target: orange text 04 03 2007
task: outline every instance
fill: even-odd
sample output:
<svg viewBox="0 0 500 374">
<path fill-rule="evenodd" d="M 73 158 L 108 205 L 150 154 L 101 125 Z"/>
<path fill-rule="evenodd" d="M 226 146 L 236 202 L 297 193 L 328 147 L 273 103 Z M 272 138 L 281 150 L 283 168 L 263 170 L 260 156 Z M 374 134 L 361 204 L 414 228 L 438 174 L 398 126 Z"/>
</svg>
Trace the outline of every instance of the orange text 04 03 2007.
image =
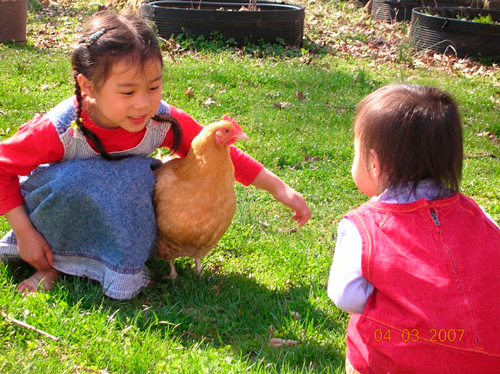
<svg viewBox="0 0 500 374">
<path fill-rule="evenodd" d="M 404 329 L 400 331 L 393 329 L 378 329 L 374 330 L 373 338 L 377 342 L 391 342 L 395 341 L 404 342 L 414 342 L 425 341 L 445 343 L 452 343 L 461 342 L 465 334 L 465 329 L 461 328 L 452 329 L 435 329 L 433 328 L 423 331 L 413 328 L 415 329 Z"/>
</svg>

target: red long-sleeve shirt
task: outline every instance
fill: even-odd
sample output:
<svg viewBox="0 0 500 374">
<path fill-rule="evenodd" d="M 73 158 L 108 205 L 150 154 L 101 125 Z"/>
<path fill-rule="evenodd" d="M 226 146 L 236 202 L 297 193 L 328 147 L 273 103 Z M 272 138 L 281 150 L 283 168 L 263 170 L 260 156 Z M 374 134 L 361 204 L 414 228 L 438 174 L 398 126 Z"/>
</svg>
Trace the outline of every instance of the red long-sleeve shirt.
<svg viewBox="0 0 500 374">
<path fill-rule="evenodd" d="M 54 124 L 47 116 L 36 115 L 33 119 L 21 126 L 16 134 L 0 143 L 0 216 L 12 209 L 23 204 L 23 201 L 20 190 L 19 176 L 26 175 L 40 165 L 53 162 L 61 161 L 64 155 L 64 148 Z M 114 152 L 126 150 L 135 147 L 140 143 L 144 136 L 146 128 L 139 132 L 129 132 L 121 128 L 113 129 L 101 128 L 91 121 L 87 114 L 83 112 L 82 117 L 86 126 L 97 135 L 108 152 Z M 263 167 L 260 163 L 236 147 L 231 147 L 231 156 L 235 169 L 235 179 L 244 185 L 248 185 L 252 182 Z M 181 157 L 186 156 L 190 148 L 190 144 L 196 135 L 201 131 L 202 127 L 190 116 L 186 112 L 169 105 L 170 114 L 177 119 L 182 129 L 182 141 L 176 153 Z M 169 130 L 161 146 L 169 148 L 173 145 L 173 131 Z"/>
</svg>

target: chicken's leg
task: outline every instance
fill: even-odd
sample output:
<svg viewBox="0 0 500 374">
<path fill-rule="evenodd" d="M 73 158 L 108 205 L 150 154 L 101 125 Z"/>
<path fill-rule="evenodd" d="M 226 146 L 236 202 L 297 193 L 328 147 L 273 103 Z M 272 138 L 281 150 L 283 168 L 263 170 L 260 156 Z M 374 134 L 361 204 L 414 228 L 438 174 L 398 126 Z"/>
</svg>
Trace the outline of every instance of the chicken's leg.
<svg viewBox="0 0 500 374">
<path fill-rule="evenodd" d="M 176 278 L 177 276 L 177 272 L 176 272 L 174 264 L 172 259 L 169 260 L 170 270 L 169 278 L 172 279 Z"/>
<path fill-rule="evenodd" d="M 200 258 L 194 258 L 195 264 L 195 272 L 199 275 L 201 276 L 202 274 L 201 263 Z"/>
</svg>

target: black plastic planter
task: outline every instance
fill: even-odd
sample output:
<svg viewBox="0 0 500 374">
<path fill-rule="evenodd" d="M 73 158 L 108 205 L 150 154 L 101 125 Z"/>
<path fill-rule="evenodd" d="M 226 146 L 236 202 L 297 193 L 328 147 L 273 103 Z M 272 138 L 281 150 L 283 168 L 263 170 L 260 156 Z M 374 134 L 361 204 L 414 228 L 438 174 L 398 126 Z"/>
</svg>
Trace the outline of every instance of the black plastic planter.
<svg viewBox="0 0 500 374">
<path fill-rule="evenodd" d="M 261 41 L 268 43 L 274 43 L 282 39 L 286 45 L 301 47 L 303 38 L 305 7 L 298 5 L 283 3 L 261 2 L 256 3 L 259 11 L 238 11 L 243 5 L 248 6 L 248 2 L 218 2 L 178 1 L 172 0 L 146 3 L 141 6 L 141 15 L 153 21 L 157 26 L 159 35 L 166 38 L 186 33 L 194 37 L 204 35 L 207 40 L 212 33 L 216 32 L 228 39 L 233 38 L 238 45 L 250 42 L 257 43 Z"/>
<path fill-rule="evenodd" d="M 419 7 L 450 7 L 471 6 L 478 3 L 477 1 L 473 0 L 426 0 L 373 0 L 372 3 L 371 13 L 374 19 L 387 22 L 397 22 L 411 20 L 412 9 Z"/>
<path fill-rule="evenodd" d="M 454 53 L 459 57 L 485 57 L 500 61 L 500 11 L 496 10 L 473 9 L 469 8 L 413 8 L 410 32 L 410 38 L 418 50 L 431 50 L 443 53 Z M 483 23 L 472 21 L 476 17 L 489 15 L 494 23 Z"/>
</svg>

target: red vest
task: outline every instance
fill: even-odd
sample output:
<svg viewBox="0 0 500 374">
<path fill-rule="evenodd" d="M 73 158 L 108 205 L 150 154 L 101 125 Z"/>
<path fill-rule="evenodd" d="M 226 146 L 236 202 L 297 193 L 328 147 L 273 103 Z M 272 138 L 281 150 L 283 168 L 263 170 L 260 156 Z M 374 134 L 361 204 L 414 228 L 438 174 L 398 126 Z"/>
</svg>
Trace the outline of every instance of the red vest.
<svg viewBox="0 0 500 374">
<path fill-rule="evenodd" d="M 352 366 L 361 373 L 465 373 L 500 373 L 500 231 L 483 213 L 473 200 L 460 194 L 451 197 L 430 201 L 423 199 L 408 204 L 393 204 L 369 201 L 346 215 L 356 226 L 362 238 L 362 274 L 375 288 L 361 315 L 352 315 L 347 330 L 347 355 Z"/>
</svg>

